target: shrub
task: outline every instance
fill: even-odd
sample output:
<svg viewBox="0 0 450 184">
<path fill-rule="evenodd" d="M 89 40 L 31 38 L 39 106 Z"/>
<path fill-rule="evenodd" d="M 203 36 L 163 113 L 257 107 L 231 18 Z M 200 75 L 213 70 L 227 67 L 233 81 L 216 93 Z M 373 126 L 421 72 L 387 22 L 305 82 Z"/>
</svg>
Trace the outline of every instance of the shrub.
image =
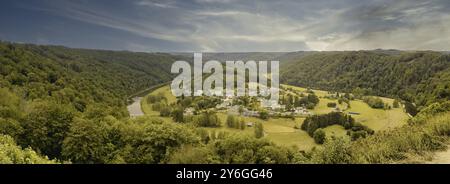
<svg viewBox="0 0 450 184">
<path fill-rule="evenodd" d="M 259 122 L 255 124 L 255 130 L 254 128 L 255 132 L 255 137 L 258 138 L 262 138 L 264 135 L 264 129 L 262 123 Z"/>
<path fill-rule="evenodd" d="M 204 127 L 220 127 L 221 125 L 220 119 L 218 117 L 215 113 L 211 112 L 205 112 L 199 115 L 195 116 L 194 121 L 197 126 Z"/>
<path fill-rule="evenodd" d="M 259 118 L 265 120 L 267 120 L 269 117 L 269 115 L 267 111 L 260 111 L 259 114 Z"/>
<path fill-rule="evenodd" d="M 318 144 L 323 144 L 326 138 L 326 134 L 324 130 L 320 128 L 318 129 L 314 132 L 313 137 L 314 141 Z"/>
<path fill-rule="evenodd" d="M 326 141 L 323 145 L 323 148 L 314 150 L 312 153 L 311 160 L 313 163 L 324 164 L 344 164 L 353 163 L 354 160 L 352 155 L 351 144 L 348 140 L 341 137 L 334 137 Z"/>
<path fill-rule="evenodd" d="M 399 108 L 400 106 L 399 102 L 396 98 L 393 103 L 393 108 Z"/>
<path fill-rule="evenodd" d="M 368 97 L 368 96 L 363 98 L 363 101 L 369 105 L 370 107 L 378 109 L 381 109 L 385 107 L 385 105 L 382 99 L 378 97 Z"/>
<path fill-rule="evenodd" d="M 168 106 L 163 107 L 160 111 L 160 116 L 163 117 L 169 117 L 171 114 L 171 108 Z"/>
<path fill-rule="evenodd" d="M 329 107 L 333 108 L 337 106 L 337 104 L 333 102 L 329 102 L 328 104 L 327 102 L 327 107 Z"/>
</svg>

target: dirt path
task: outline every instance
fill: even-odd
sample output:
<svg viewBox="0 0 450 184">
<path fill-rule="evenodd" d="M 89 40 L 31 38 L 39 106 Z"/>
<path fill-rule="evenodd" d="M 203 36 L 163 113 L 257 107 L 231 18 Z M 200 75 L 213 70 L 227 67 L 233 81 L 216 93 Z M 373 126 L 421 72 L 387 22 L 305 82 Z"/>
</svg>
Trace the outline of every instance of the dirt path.
<svg viewBox="0 0 450 184">
<path fill-rule="evenodd" d="M 445 151 L 436 152 L 434 156 L 432 161 L 428 162 L 430 164 L 450 164 L 450 149 L 448 149 Z"/>
</svg>

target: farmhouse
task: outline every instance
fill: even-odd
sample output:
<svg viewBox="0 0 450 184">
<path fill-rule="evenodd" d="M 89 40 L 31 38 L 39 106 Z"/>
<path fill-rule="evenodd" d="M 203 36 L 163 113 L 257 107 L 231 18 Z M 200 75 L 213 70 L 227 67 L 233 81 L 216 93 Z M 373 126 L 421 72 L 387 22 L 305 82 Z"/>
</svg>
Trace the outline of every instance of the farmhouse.
<svg viewBox="0 0 450 184">
<path fill-rule="evenodd" d="M 243 116 L 252 117 L 259 117 L 259 112 L 257 111 L 253 111 L 245 109 L 244 108 Z"/>
<path fill-rule="evenodd" d="M 189 116 L 194 114 L 195 109 L 193 108 L 186 108 L 184 111 L 183 115 L 185 116 Z"/>
<path fill-rule="evenodd" d="M 306 108 L 302 107 L 297 107 L 294 109 L 294 113 L 297 115 L 311 115 L 311 114 Z"/>
</svg>

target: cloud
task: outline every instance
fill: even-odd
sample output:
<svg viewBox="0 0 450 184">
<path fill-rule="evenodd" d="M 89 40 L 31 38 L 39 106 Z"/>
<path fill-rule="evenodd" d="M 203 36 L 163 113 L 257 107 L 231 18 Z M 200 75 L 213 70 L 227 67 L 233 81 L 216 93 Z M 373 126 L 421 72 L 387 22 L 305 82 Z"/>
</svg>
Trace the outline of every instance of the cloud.
<svg viewBox="0 0 450 184">
<path fill-rule="evenodd" d="M 174 1 L 159 2 L 159 1 L 142 0 L 141 1 L 137 1 L 135 4 L 139 6 L 146 6 L 160 8 L 176 8 L 175 3 Z"/>
<path fill-rule="evenodd" d="M 163 1 L 149 0 L 133 0 L 131 1 L 115 1 L 112 5 L 93 3 L 89 1 L 64 1 L 51 1 L 45 6 L 35 8 L 78 21 L 122 31 L 132 35 L 151 40 L 153 43 L 132 43 L 124 41 L 124 48 L 138 51 L 153 49 L 180 51 L 276 51 L 317 50 L 352 50 L 386 48 L 407 49 L 423 49 L 450 50 L 450 45 L 448 41 L 450 37 L 450 2 L 446 0 L 400 0 L 396 1 L 384 0 L 371 1 L 353 0 L 327 1 L 323 0 L 309 1 L 298 1 L 294 0 L 278 1 L 263 0 L 259 1 L 211 0 L 190 0 L 186 1 L 176 0 Z"/>
</svg>

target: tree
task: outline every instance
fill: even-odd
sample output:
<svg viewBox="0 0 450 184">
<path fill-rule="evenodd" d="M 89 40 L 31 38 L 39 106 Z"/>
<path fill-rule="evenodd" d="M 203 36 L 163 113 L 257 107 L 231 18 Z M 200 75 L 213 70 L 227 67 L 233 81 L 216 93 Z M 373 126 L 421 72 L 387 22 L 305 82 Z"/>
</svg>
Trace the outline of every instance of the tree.
<svg viewBox="0 0 450 184">
<path fill-rule="evenodd" d="M 196 130 L 196 132 L 199 136 L 201 141 L 206 144 L 211 140 L 210 135 L 208 131 L 202 128 L 200 128 Z"/>
<path fill-rule="evenodd" d="M 400 104 L 399 106 L 399 102 L 396 98 L 393 103 L 393 108 L 399 108 Z"/>
<path fill-rule="evenodd" d="M 166 123 L 159 119 L 147 117 L 142 117 L 126 122 L 119 124 L 117 135 L 120 137 L 117 144 L 121 146 L 118 154 L 126 163 L 143 164 L 151 164 L 164 163 L 168 161 L 171 154 L 175 152 L 178 149 L 186 145 L 196 145 L 200 143 L 200 138 L 195 134 L 194 130 L 183 125 L 172 123 Z"/>
<path fill-rule="evenodd" d="M 195 120 L 196 125 L 202 127 L 220 127 L 221 125 L 220 119 L 218 118 L 217 114 L 211 111 L 208 111 L 196 116 L 194 122 Z M 235 126 L 235 120 L 232 121 L 233 125 L 233 129 Z"/>
<path fill-rule="evenodd" d="M 289 150 L 278 146 L 269 145 L 261 148 L 257 150 L 256 157 L 256 163 L 269 164 L 286 164 L 290 163 L 289 157 L 290 155 Z"/>
<path fill-rule="evenodd" d="M 324 130 L 321 128 L 318 129 L 314 132 L 313 137 L 314 141 L 318 144 L 323 144 L 326 138 L 326 134 Z"/>
<path fill-rule="evenodd" d="M 69 107 L 50 102 L 39 102 L 32 105 L 33 106 L 30 113 L 26 115 L 21 127 L 25 128 L 22 136 L 20 140 L 21 145 L 26 146 L 30 146 L 37 151 L 50 157 L 51 158 L 60 158 L 62 147 L 62 143 L 64 139 L 69 131 L 70 126 L 73 121 L 74 113 Z"/>
<path fill-rule="evenodd" d="M 168 163 L 171 164 L 216 164 L 220 163 L 220 161 L 217 155 L 214 151 L 214 150 L 210 148 L 205 146 L 197 147 L 187 146 L 183 146 L 183 147 L 175 152 L 175 153 L 171 155 Z"/>
<path fill-rule="evenodd" d="M 160 116 L 163 117 L 169 117 L 171 113 L 171 108 L 168 106 L 164 106 L 160 111 Z"/>
<path fill-rule="evenodd" d="M 418 112 L 415 106 L 414 104 L 413 106 L 413 104 L 409 102 L 406 102 L 404 103 L 405 107 L 405 111 L 410 114 L 410 115 L 415 116 Z"/>
<path fill-rule="evenodd" d="M 16 140 L 18 140 L 23 133 L 23 128 L 20 123 L 16 120 L 15 119 L 7 118 L 5 119 L 0 117 L 0 134 L 9 135 L 15 139 Z"/>
<path fill-rule="evenodd" d="M 341 137 L 334 137 L 324 142 L 322 149 L 314 150 L 311 156 L 311 161 L 312 159 L 313 163 L 324 164 L 341 164 L 352 163 L 353 159 L 352 157 L 351 146 L 350 142 L 348 140 Z"/>
<path fill-rule="evenodd" d="M 370 97 L 368 96 L 363 98 L 363 101 L 369 105 L 370 107 L 378 109 L 382 109 L 385 108 L 385 104 L 381 98 L 377 97 Z"/>
<path fill-rule="evenodd" d="M 245 130 L 246 126 L 246 124 L 244 120 L 245 119 L 240 119 L 239 123 L 240 121 L 240 128 L 241 130 Z"/>
<path fill-rule="evenodd" d="M 23 149 L 22 150 L 20 146 L 17 146 L 13 138 L 9 136 L 5 135 L 0 135 L 0 164 L 48 164 L 57 163 L 54 161 L 50 160 L 46 157 L 43 157 L 39 155 L 34 151 L 30 148 Z"/>
<path fill-rule="evenodd" d="M 333 108 L 337 106 L 337 104 L 333 102 L 329 102 L 328 104 L 327 102 L 327 107 L 329 107 Z"/>
<path fill-rule="evenodd" d="M 96 121 L 88 120 L 77 118 L 72 125 L 68 134 L 63 143 L 62 155 L 64 159 L 72 161 L 74 163 L 84 163 L 95 164 L 93 163 L 101 164 L 114 162 L 114 153 L 116 149 L 116 145 L 113 144 L 113 140 L 110 139 L 112 126 L 116 120 L 112 117 L 110 117 L 105 119 Z"/>
<path fill-rule="evenodd" d="M 307 97 L 309 102 L 315 105 L 317 105 L 319 102 L 320 101 L 318 97 L 314 94 L 309 94 Z"/>
<path fill-rule="evenodd" d="M 269 117 L 269 115 L 267 111 L 263 110 L 264 111 L 259 111 L 259 117 L 260 119 L 267 120 Z"/>
<path fill-rule="evenodd" d="M 172 112 L 172 119 L 176 122 L 184 122 L 184 111 L 182 107 L 179 107 L 175 108 Z"/>
<path fill-rule="evenodd" d="M 229 114 L 227 117 L 226 121 L 228 129 L 229 128 L 234 128 L 235 118 L 233 115 Z"/>
<path fill-rule="evenodd" d="M 255 133 L 255 137 L 257 138 L 261 138 L 264 137 L 264 131 L 263 124 L 259 122 L 258 121 L 255 125 L 255 131 L 254 129 Z"/>
</svg>

